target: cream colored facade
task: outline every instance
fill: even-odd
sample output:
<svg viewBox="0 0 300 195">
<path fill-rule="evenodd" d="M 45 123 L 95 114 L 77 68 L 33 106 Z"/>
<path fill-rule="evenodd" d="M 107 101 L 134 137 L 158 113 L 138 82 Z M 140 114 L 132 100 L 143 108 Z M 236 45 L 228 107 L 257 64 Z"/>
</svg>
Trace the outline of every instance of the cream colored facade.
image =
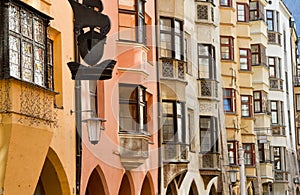
<svg viewBox="0 0 300 195">
<path fill-rule="evenodd" d="M 228 164 L 226 145 L 226 134 L 224 126 L 224 118 L 222 104 L 221 73 L 219 59 L 219 26 L 218 2 L 187 0 L 189 1 L 157 1 L 158 13 L 158 19 L 157 23 L 159 27 L 158 44 L 160 44 L 159 52 L 160 78 L 160 98 L 162 102 L 161 139 L 162 147 L 161 184 L 161 194 L 215 194 L 219 193 L 224 194 L 229 194 L 228 167 L 223 165 Z M 169 106 L 173 103 L 173 125 L 171 125 L 172 136 L 170 138 L 170 117 Z M 178 109 L 184 110 L 183 126 L 180 126 L 182 118 L 179 113 Z M 201 62 L 202 58 L 206 62 Z M 178 37 L 182 38 L 181 42 Z"/>
<path fill-rule="evenodd" d="M 1 120 L 0 135 L 0 194 L 10 195 L 23 194 L 62 194 L 69 195 L 75 193 L 75 123 L 74 118 L 69 111 L 74 109 L 73 101 L 73 82 L 66 63 L 73 58 L 74 52 L 72 14 L 67 1 L 51 0 L 40 0 L 36 1 L 28 0 L 21 1 L 1 1 L 1 11 L 13 4 L 25 14 L 31 13 L 36 14 L 37 10 L 53 18 L 50 22 L 47 32 L 48 36 L 53 42 L 53 61 L 51 62 L 54 67 L 54 90 L 44 86 L 44 83 L 34 84 L 22 80 L 26 77 L 22 79 L 8 78 L 2 79 L 0 83 L 1 89 L 1 112 L 0 116 Z M 11 20 L 5 20 L 1 13 L 1 23 L 5 25 L 1 27 L 2 35 L 3 29 L 8 31 L 8 22 L 11 35 L 17 37 L 22 36 L 24 41 L 25 34 L 18 34 L 18 30 L 13 29 Z M 27 27 L 23 21 L 21 29 L 27 28 L 32 30 L 33 27 L 31 22 L 27 23 Z M 12 64 L 19 57 L 13 56 L 11 49 L 9 55 Z M 1 54 L 2 66 L 9 63 L 5 60 L 5 55 Z M 18 17 L 13 19 L 17 26 L 20 25 Z M 1 52 L 5 51 L 4 44 L 1 44 Z M 32 48 L 26 51 L 28 55 L 33 52 Z M 17 63 L 16 65 L 23 68 L 23 63 Z M 30 41 L 31 34 L 27 34 L 28 38 L 26 40 Z M 12 48 L 14 43 L 9 43 L 8 47 Z M 33 36 L 38 33 L 35 28 Z M 25 57 L 22 55 L 23 62 L 25 63 Z M 12 18 L 14 12 L 10 11 Z M 39 81 L 37 75 L 35 82 Z M 13 70 L 9 73 L 13 75 Z M 16 11 L 17 15 L 21 12 Z M 30 18 L 31 14 L 26 16 Z M 4 39 L 3 43 L 8 39 Z M 23 49 L 26 47 L 22 45 Z"/>
</svg>

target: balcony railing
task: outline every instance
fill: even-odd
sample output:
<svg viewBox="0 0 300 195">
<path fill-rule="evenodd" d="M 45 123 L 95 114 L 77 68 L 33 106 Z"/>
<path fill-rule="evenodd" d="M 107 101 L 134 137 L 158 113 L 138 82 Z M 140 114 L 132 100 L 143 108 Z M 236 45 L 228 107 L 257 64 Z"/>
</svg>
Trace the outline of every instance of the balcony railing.
<svg viewBox="0 0 300 195">
<path fill-rule="evenodd" d="M 288 173 L 287 172 L 279 171 L 275 171 L 274 174 L 275 181 L 280 182 L 287 182 L 288 180 Z"/>
<path fill-rule="evenodd" d="M 198 85 L 199 97 L 208 97 L 217 98 L 218 96 L 218 82 L 215 80 L 202 79 L 198 79 Z"/>
<path fill-rule="evenodd" d="M 216 153 L 208 153 L 204 154 L 200 154 L 199 159 L 199 165 L 200 169 L 220 169 L 220 154 Z"/>
<path fill-rule="evenodd" d="M 162 58 L 161 61 L 161 74 L 162 78 L 170 78 L 183 80 L 185 79 L 186 67 L 185 69 L 186 63 L 186 62 L 179 60 L 167 58 Z"/>
<path fill-rule="evenodd" d="M 285 136 L 285 126 L 281 125 L 276 125 L 275 127 L 275 125 L 271 127 L 272 129 L 272 134 L 275 135 Z"/>
<path fill-rule="evenodd" d="M 268 31 L 268 42 L 272 44 L 276 44 L 280 45 L 281 43 L 281 34 L 278 32 L 276 32 Z"/>
<path fill-rule="evenodd" d="M 122 132 L 123 133 L 119 133 L 120 141 L 120 154 L 121 162 L 123 165 L 125 169 L 129 170 L 137 167 L 144 163 L 145 159 L 147 159 L 149 155 L 148 146 L 149 139 L 149 135 L 141 134 L 137 134 Z"/>
<path fill-rule="evenodd" d="M 293 85 L 296 86 L 300 86 L 300 77 L 296 76 L 294 76 L 293 79 Z"/>
<path fill-rule="evenodd" d="M 188 161 L 188 155 L 187 150 L 188 152 L 188 145 L 186 144 L 173 142 L 169 142 L 164 144 L 163 143 L 164 151 L 164 162 L 183 162 L 187 163 Z"/>
<path fill-rule="evenodd" d="M 270 90 L 283 90 L 283 80 L 279 78 L 271 78 L 269 79 L 270 83 Z"/>
</svg>

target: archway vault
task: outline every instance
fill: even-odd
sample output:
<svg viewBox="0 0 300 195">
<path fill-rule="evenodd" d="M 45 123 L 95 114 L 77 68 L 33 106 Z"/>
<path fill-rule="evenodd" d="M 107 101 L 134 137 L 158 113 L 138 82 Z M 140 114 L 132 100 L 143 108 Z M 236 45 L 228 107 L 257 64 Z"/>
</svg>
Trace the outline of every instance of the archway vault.
<svg viewBox="0 0 300 195">
<path fill-rule="evenodd" d="M 141 195 L 153 195 L 155 194 L 154 185 L 152 178 L 150 173 L 148 172 L 145 176 L 145 178 L 144 178 L 141 191 Z"/>
<path fill-rule="evenodd" d="M 108 192 L 108 188 L 106 180 L 102 170 L 100 166 L 98 166 L 94 168 L 89 177 L 89 179 L 86 187 L 85 194 L 88 195 L 104 195 L 109 194 Z"/>
</svg>

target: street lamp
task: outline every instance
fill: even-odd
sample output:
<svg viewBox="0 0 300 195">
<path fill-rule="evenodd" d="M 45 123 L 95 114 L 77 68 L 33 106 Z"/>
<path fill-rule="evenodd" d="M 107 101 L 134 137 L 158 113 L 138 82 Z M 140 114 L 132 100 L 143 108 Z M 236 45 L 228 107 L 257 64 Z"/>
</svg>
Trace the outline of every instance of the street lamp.
<svg viewBox="0 0 300 195">
<path fill-rule="evenodd" d="M 239 171 L 235 170 L 230 170 L 228 171 L 229 175 L 230 181 L 232 185 L 235 185 L 237 181 L 237 172 Z"/>
<path fill-rule="evenodd" d="M 81 121 L 84 122 L 87 124 L 87 128 L 89 137 L 89 141 L 93 144 L 95 145 L 96 144 L 99 142 L 101 134 L 101 131 L 104 130 L 103 124 L 106 120 L 105 119 L 92 117 Z"/>
</svg>

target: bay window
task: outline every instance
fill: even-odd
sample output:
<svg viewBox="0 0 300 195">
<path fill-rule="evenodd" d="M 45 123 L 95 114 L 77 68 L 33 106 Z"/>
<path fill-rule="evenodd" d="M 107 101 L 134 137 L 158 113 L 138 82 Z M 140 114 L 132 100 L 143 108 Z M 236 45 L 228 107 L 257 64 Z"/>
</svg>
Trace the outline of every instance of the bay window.
<svg viewBox="0 0 300 195">
<path fill-rule="evenodd" d="M 252 44 L 251 47 L 251 64 L 252 66 L 259 65 L 266 65 L 266 49 L 263 45 L 259 44 Z"/>
<path fill-rule="evenodd" d="M 145 0 L 129 0 L 125 1 L 119 0 L 119 38 L 120 40 L 131 41 L 145 44 L 146 43 L 145 22 Z"/>
<path fill-rule="evenodd" d="M 254 113 L 263 113 L 268 111 L 268 97 L 266 92 L 262 91 L 255 91 L 253 92 L 254 106 Z"/>
<path fill-rule="evenodd" d="M 215 153 L 219 151 L 218 148 L 218 132 L 217 119 L 216 117 L 208 116 L 200 116 L 200 148 L 202 153 L 210 152 Z"/>
<path fill-rule="evenodd" d="M 147 105 L 145 91 L 146 90 L 143 86 L 130 84 L 119 84 L 119 131 L 132 132 L 140 133 L 147 132 Z"/>
<path fill-rule="evenodd" d="M 248 95 L 241 95 L 241 116 L 244 117 L 251 117 L 252 115 L 252 108 L 251 110 L 252 102 L 252 97 Z"/>
<path fill-rule="evenodd" d="M 282 168 L 282 158 L 284 158 L 281 151 L 281 147 L 273 147 L 273 151 L 274 165 L 274 169 L 277 170 L 282 170 L 283 166 Z"/>
<path fill-rule="evenodd" d="M 249 9 L 248 4 L 244 3 L 237 3 L 237 21 L 242 22 L 248 22 L 249 20 Z"/>
<path fill-rule="evenodd" d="M 251 51 L 248 49 L 241 49 L 239 50 L 240 52 L 240 70 L 250 71 L 251 69 Z"/>
<path fill-rule="evenodd" d="M 250 6 L 250 20 L 265 20 L 264 7 L 262 3 L 258 0 L 251 0 L 249 4 Z"/>
<path fill-rule="evenodd" d="M 232 0 L 220 0 L 220 6 L 229 7 L 233 6 L 232 5 Z"/>
<path fill-rule="evenodd" d="M 236 103 L 235 96 L 235 90 L 230 88 L 225 88 L 223 91 L 223 103 L 224 111 L 227 112 L 231 113 L 235 113 L 235 107 Z"/>
<path fill-rule="evenodd" d="M 161 57 L 174 58 L 174 59 L 183 60 L 183 22 L 177 19 L 173 18 L 160 17 L 160 51 Z"/>
<path fill-rule="evenodd" d="M 228 154 L 229 164 L 232 165 L 236 165 L 237 163 L 237 156 L 238 142 L 236 141 L 229 141 L 227 142 Z"/>
<path fill-rule="evenodd" d="M 204 79 L 216 79 L 216 72 L 215 53 L 215 47 L 209 44 L 198 44 L 198 61 L 199 69 L 198 67 L 199 73 L 199 78 Z"/>
<path fill-rule="evenodd" d="M 234 41 L 233 37 L 225 36 L 221 36 L 220 39 L 221 55 L 221 59 L 224 60 L 233 60 L 234 58 Z"/>
<path fill-rule="evenodd" d="M 162 104 L 163 112 L 163 141 L 166 142 L 172 142 L 185 143 L 185 114 L 184 115 L 185 111 L 184 103 L 170 100 L 163 100 Z"/>
<path fill-rule="evenodd" d="M 270 142 L 266 141 L 260 142 L 260 141 L 259 139 L 258 146 L 259 158 L 260 162 L 270 162 L 271 158 L 270 149 Z"/>
<path fill-rule="evenodd" d="M 9 75 L 3 76 L 6 78 L 10 76 L 20 80 L 35 84 L 53 90 L 53 75 L 52 46 L 50 40 L 47 44 L 47 27 L 50 19 L 48 16 L 41 14 L 33 8 L 24 8 L 23 2 L 10 2 L 8 8 L 8 60 L 8 67 L 5 69 L 9 71 L 4 73 Z"/>
<path fill-rule="evenodd" d="M 255 151 L 254 144 L 252 143 L 245 143 L 243 144 L 244 154 L 245 165 L 255 165 Z"/>
</svg>

